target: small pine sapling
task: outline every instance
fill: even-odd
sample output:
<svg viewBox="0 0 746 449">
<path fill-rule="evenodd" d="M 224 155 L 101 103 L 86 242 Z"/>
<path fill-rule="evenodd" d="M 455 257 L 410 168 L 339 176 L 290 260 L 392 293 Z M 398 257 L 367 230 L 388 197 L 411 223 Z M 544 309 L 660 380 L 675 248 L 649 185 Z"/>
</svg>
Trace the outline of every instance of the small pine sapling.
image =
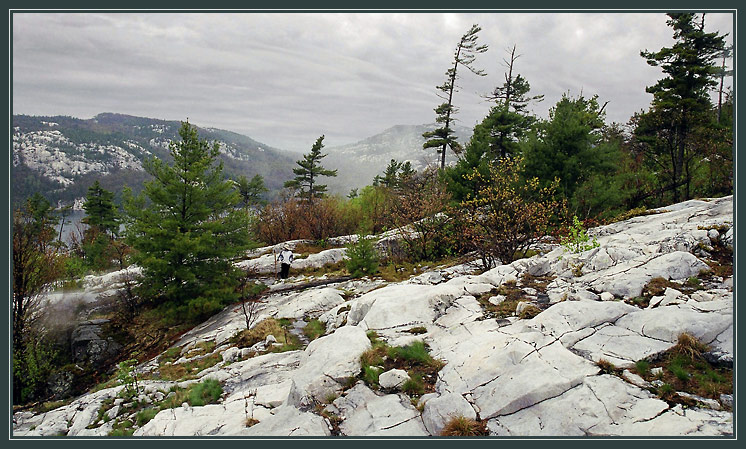
<svg viewBox="0 0 746 449">
<path fill-rule="evenodd" d="M 346 267 L 350 274 L 356 278 L 374 274 L 378 272 L 379 262 L 379 257 L 373 243 L 373 239 L 365 238 L 361 236 L 358 241 L 347 246 L 346 253 L 348 260 L 346 263 Z"/>
<path fill-rule="evenodd" d="M 577 216 L 573 216 L 573 225 L 569 227 L 568 235 L 562 238 L 560 243 L 566 250 L 576 254 L 588 250 L 595 248 L 600 246 L 596 238 L 591 239 Z"/>
<path fill-rule="evenodd" d="M 137 379 L 137 374 L 134 369 L 137 362 L 136 358 L 121 362 L 118 366 L 117 379 L 124 387 L 121 393 L 129 397 L 133 397 L 138 394 L 139 389 Z"/>
</svg>

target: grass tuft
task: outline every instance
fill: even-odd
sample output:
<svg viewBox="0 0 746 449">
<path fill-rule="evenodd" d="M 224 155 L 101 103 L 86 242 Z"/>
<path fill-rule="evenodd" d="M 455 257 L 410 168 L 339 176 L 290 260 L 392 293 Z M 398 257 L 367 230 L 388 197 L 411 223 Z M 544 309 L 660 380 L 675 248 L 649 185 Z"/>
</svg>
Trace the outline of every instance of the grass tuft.
<svg viewBox="0 0 746 449">
<path fill-rule="evenodd" d="M 434 361 L 428 352 L 423 341 L 415 341 L 406 346 L 394 347 L 389 348 L 388 353 L 389 357 L 396 359 L 402 359 L 413 364 L 429 365 Z"/>
<path fill-rule="evenodd" d="M 307 323 L 303 330 L 304 335 L 306 335 L 310 340 L 314 340 L 325 334 L 326 330 L 326 326 L 322 322 L 317 319 L 313 319 Z"/>
<path fill-rule="evenodd" d="M 529 319 L 533 318 L 539 314 L 540 312 L 541 314 L 541 309 L 533 305 L 528 305 L 523 309 L 519 315 L 520 319 Z"/>
<path fill-rule="evenodd" d="M 409 373 L 410 378 L 401 386 L 403 392 L 408 394 L 411 396 L 416 395 L 418 396 L 424 394 L 424 384 L 423 379 L 421 375 L 417 373 Z"/>
<path fill-rule="evenodd" d="M 195 406 L 203 406 L 210 403 L 216 403 L 220 398 L 223 392 L 222 387 L 218 381 L 214 379 L 205 379 L 203 382 L 193 385 L 189 392 L 188 397 L 190 405 Z"/>
<path fill-rule="evenodd" d="M 644 360 L 640 360 L 635 363 L 635 368 L 637 372 L 637 374 L 644 377 L 650 373 L 650 364 L 648 361 Z"/>
<path fill-rule="evenodd" d="M 695 337 L 687 333 L 682 333 L 678 338 L 677 344 L 672 349 L 674 353 L 679 354 L 693 360 L 699 360 L 703 359 L 703 354 L 709 351 L 710 348 L 705 344 L 701 342 Z"/>
<path fill-rule="evenodd" d="M 140 411 L 136 413 L 135 419 L 138 427 L 141 427 L 154 418 L 160 410 L 156 408 L 151 407 Z"/>
<path fill-rule="evenodd" d="M 448 421 L 441 432 L 441 436 L 485 436 L 489 434 L 485 422 L 476 420 L 462 416 L 455 416 Z"/>
<path fill-rule="evenodd" d="M 617 369 L 614 364 L 609 361 L 605 359 L 601 358 L 596 364 L 600 369 L 602 374 L 615 374 L 615 373 Z"/>
</svg>

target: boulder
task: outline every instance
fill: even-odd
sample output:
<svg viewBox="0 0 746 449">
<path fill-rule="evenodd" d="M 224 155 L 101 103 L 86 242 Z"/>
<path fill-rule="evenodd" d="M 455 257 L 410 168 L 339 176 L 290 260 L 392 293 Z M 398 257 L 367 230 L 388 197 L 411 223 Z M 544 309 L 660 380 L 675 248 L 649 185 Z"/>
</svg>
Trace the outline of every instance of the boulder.
<svg viewBox="0 0 746 449">
<path fill-rule="evenodd" d="M 228 362 L 233 362 L 241 358 L 241 349 L 236 347 L 229 347 L 229 348 L 225 350 L 222 354 L 223 361 Z"/>
<path fill-rule="evenodd" d="M 71 396 L 75 378 L 74 372 L 70 370 L 60 370 L 50 375 L 47 381 L 47 387 L 53 399 L 57 400 Z"/>
<path fill-rule="evenodd" d="M 247 418 L 250 416 L 261 421 L 270 417 L 269 411 L 265 408 L 252 405 L 251 402 L 239 401 L 235 401 L 222 404 L 211 404 L 199 407 L 180 407 L 161 411 L 150 421 L 135 432 L 133 436 L 204 436 L 221 434 L 222 435 L 240 435 L 245 431 Z"/>
<path fill-rule="evenodd" d="M 431 435 L 440 435 L 443 429 L 450 419 L 460 416 L 471 419 L 477 419 L 477 415 L 474 409 L 471 405 L 462 395 L 450 393 L 448 393 L 441 396 L 429 399 L 425 403 L 422 418 L 425 427 Z"/>
<path fill-rule="evenodd" d="M 629 384 L 614 376 L 602 375 L 586 378 L 579 384 L 558 395 L 512 414 L 502 415 L 489 420 L 488 428 L 492 434 L 500 436 L 568 436 L 605 435 L 597 429 L 621 423 L 630 423 L 652 419 L 668 408 L 667 404 L 646 391 Z M 609 433 L 616 435 L 646 435 L 633 433 Z"/>
<path fill-rule="evenodd" d="M 732 325 L 732 316 L 725 315 L 718 313 L 701 313 L 686 305 L 675 305 L 636 312 L 628 314 L 617 321 L 616 326 L 628 329 L 639 335 L 665 342 L 675 343 L 681 333 L 688 333 L 703 342 L 708 344 Z"/>
<path fill-rule="evenodd" d="M 640 296 L 644 287 L 652 278 L 659 277 L 669 280 L 679 280 L 698 275 L 701 271 L 709 269 L 709 266 L 688 252 L 680 251 L 676 251 L 664 254 L 645 261 L 636 259 L 616 266 L 611 269 L 587 276 L 593 276 L 592 286 L 598 291 L 605 291 L 622 298 L 632 298 Z"/>
<path fill-rule="evenodd" d="M 379 330 L 399 327 L 428 324 L 433 322 L 458 298 L 464 295 L 463 289 L 447 284 L 442 284 L 431 286 L 411 285 L 396 285 L 387 287 L 367 293 L 357 300 L 361 302 L 372 301 L 371 305 L 358 324 L 366 329 Z M 351 320 L 357 309 L 354 305 L 348 316 L 348 324 L 356 324 Z"/>
<path fill-rule="evenodd" d="M 402 386 L 410 378 L 406 371 L 398 369 L 393 369 L 383 373 L 379 375 L 379 384 L 381 388 L 386 389 L 396 389 Z"/>
<path fill-rule="evenodd" d="M 357 375 L 361 369 L 359 359 L 361 354 L 370 347 L 370 342 L 362 328 L 355 326 L 345 326 L 338 329 L 332 334 L 318 338 L 310 343 L 301 356 L 299 368 L 293 372 L 291 378 L 292 382 L 287 403 L 294 406 L 301 407 L 309 406 L 315 401 L 321 402 L 331 393 L 341 391 L 341 385 L 347 378 Z"/>
<path fill-rule="evenodd" d="M 495 295 L 497 296 L 493 296 L 488 299 L 488 302 L 493 305 L 498 305 L 507 299 L 506 296 L 502 295 Z"/>
<path fill-rule="evenodd" d="M 605 325 L 598 328 L 590 335 L 569 346 L 573 351 L 594 362 L 604 359 L 610 362 L 619 368 L 631 368 L 636 361 L 667 350 L 672 344 L 655 338 L 651 338 L 641 335 L 637 332 L 618 325 Z"/>
<path fill-rule="evenodd" d="M 402 394 L 391 394 L 378 396 L 364 384 L 360 383 L 353 388 L 347 391 L 346 395 L 335 400 L 332 404 L 338 413 L 344 420 L 340 425 L 340 430 L 344 435 L 373 437 L 382 436 L 425 436 L 430 435 L 423 424 L 419 413 L 412 405 L 408 397 Z"/>
<path fill-rule="evenodd" d="M 317 289 L 311 289 L 285 297 L 283 303 L 278 305 L 275 312 L 273 312 L 273 316 L 280 318 L 292 318 L 299 320 L 306 317 L 311 318 L 317 318 L 326 311 L 345 302 L 339 290 L 334 288 L 321 288 Z"/>
<path fill-rule="evenodd" d="M 275 413 L 268 416 L 252 427 L 243 429 L 235 435 L 246 436 L 276 436 L 289 437 L 330 436 L 330 432 L 324 418 L 311 412 L 305 412 L 291 406 L 283 406 L 277 409 Z"/>
<path fill-rule="evenodd" d="M 557 342 L 542 347 L 537 351 L 519 347 L 523 345 L 534 347 L 524 340 L 518 344 L 518 354 L 511 347 L 516 344 L 510 343 L 505 349 L 510 356 L 504 362 L 493 367 L 493 379 L 473 390 L 474 401 L 482 419 L 487 419 L 501 415 L 508 415 L 541 402 L 549 398 L 557 396 L 582 383 L 585 377 L 598 373 L 598 368 L 593 364 L 569 351 Z M 521 353 L 526 353 L 522 356 L 516 357 Z"/>
</svg>

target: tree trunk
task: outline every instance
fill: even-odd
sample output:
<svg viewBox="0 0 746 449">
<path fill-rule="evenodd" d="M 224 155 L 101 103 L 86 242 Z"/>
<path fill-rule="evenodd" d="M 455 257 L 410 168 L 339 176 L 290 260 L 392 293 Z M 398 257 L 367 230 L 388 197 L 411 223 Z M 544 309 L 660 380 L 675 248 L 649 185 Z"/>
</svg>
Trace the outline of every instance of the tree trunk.
<svg viewBox="0 0 746 449">
<path fill-rule="evenodd" d="M 451 119 L 450 118 L 452 107 L 452 100 L 453 94 L 455 87 L 456 76 L 458 64 L 460 53 L 462 47 L 462 43 L 459 43 L 455 57 L 453 71 L 451 75 L 448 102 L 448 109 L 446 115 L 445 127 L 446 131 L 446 140 L 448 140 L 449 135 L 448 134 Z M 446 152 L 448 145 L 447 141 L 442 148 L 441 159 L 441 172 L 445 169 Z"/>
</svg>

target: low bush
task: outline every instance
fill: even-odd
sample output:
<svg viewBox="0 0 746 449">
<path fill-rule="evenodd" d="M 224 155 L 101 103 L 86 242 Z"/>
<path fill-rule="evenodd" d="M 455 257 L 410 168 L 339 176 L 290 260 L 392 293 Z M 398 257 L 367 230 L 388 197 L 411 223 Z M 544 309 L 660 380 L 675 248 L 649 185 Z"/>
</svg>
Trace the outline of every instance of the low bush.
<svg viewBox="0 0 746 449">
<path fill-rule="evenodd" d="M 588 235 L 583 225 L 580 221 L 577 216 L 573 216 L 573 224 L 569 227 L 567 235 L 560 239 L 561 245 L 568 251 L 575 253 L 580 253 L 600 246 L 598 242 L 595 238 L 591 239 Z"/>
<path fill-rule="evenodd" d="M 487 172 L 477 169 L 465 177 L 476 186 L 474 194 L 459 204 L 461 211 L 459 215 L 462 222 L 460 236 L 464 247 L 475 250 L 485 270 L 494 266 L 498 261 L 504 264 L 509 264 L 517 257 L 525 257 L 529 249 L 551 231 L 553 217 L 564 217 L 564 203 L 560 203 L 554 196 L 559 184 L 559 179 L 542 188 L 537 178 L 523 179 L 521 171 L 522 158 L 503 158 L 489 165 Z"/>
</svg>

